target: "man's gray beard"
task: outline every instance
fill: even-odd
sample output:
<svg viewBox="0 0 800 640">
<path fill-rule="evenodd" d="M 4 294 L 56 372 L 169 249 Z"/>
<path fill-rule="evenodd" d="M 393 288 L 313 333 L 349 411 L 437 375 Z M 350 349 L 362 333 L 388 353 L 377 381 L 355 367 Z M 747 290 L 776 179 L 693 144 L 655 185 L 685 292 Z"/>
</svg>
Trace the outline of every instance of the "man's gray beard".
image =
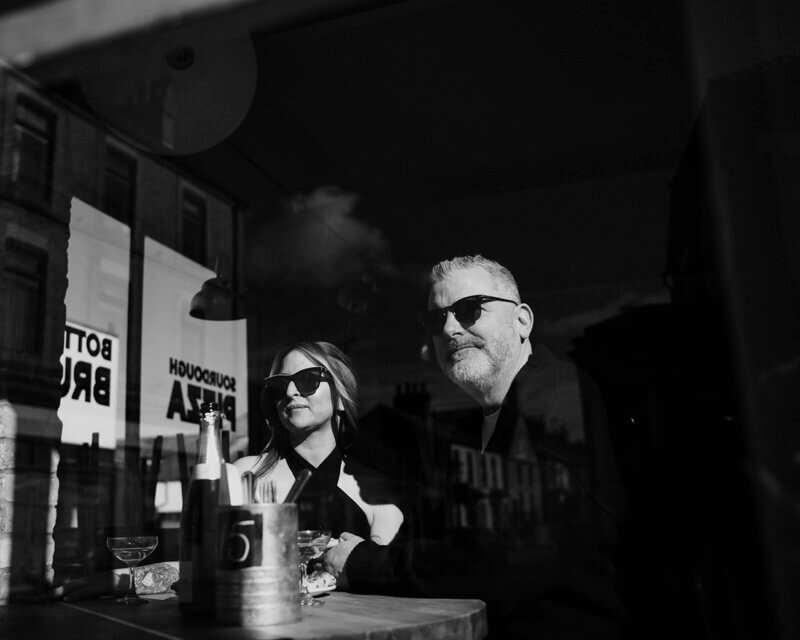
<svg viewBox="0 0 800 640">
<path fill-rule="evenodd" d="M 467 357 L 453 362 L 446 356 L 439 358 L 441 367 L 448 378 L 460 387 L 468 391 L 473 390 L 479 394 L 483 394 L 489 391 L 495 384 L 501 371 L 510 357 L 510 347 L 500 339 L 484 344 L 481 348 L 469 350 Z"/>
<path fill-rule="evenodd" d="M 445 372 L 448 378 L 461 387 L 468 386 L 480 392 L 482 392 L 491 387 L 495 371 L 491 363 L 483 352 L 474 352 L 471 357 L 463 359 L 447 365 Z"/>
</svg>

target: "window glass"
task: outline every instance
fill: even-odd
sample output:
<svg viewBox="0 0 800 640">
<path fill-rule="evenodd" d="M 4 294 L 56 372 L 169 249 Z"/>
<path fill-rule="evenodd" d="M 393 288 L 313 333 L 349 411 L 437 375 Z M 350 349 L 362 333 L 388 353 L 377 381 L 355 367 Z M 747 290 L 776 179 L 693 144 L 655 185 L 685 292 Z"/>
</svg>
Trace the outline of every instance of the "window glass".
<svg viewBox="0 0 800 640">
<path fill-rule="evenodd" d="M 303 340 L 336 344 L 352 362 L 357 391 L 335 445 L 386 480 L 407 515 L 406 538 L 438 539 L 477 527 L 501 541 L 496 554 L 520 562 L 580 548 L 594 529 L 638 620 L 669 620 L 665 635 L 685 635 L 707 620 L 709 634 L 725 638 L 738 630 L 719 621 L 745 601 L 756 615 L 772 609 L 794 639 L 800 621 L 787 604 L 800 598 L 784 589 L 800 571 L 799 541 L 778 532 L 798 530 L 800 431 L 796 427 L 800 363 L 800 84 L 800 2 L 718 2 L 512 3 L 300 0 L 267 3 L 208 0 L 198 13 L 179 0 L 87 11 L 88 0 L 41 0 L 0 8 L 0 532 L 0 587 L 0 604 L 30 577 L 70 579 L 112 566 L 102 541 L 107 532 L 146 529 L 162 537 L 153 559 L 175 557 L 183 485 L 196 453 L 198 405 L 212 399 L 222 406 L 231 459 L 260 454 L 283 424 L 262 400 L 264 381 L 283 347 Z M 517 285 L 496 277 L 431 297 L 430 268 L 442 260 L 478 253 L 509 268 Z M 418 319 L 430 307 L 445 307 L 447 332 Z M 483 448 L 483 417 L 499 409 L 492 437 Z M 494 331 L 513 354 L 524 344 L 534 355 L 504 358 Z M 526 303 L 534 316 L 530 334 L 516 336 L 526 316 Z M 457 299 L 492 294 L 480 308 Z M 631 547 L 615 547 L 625 526 Z"/>
</svg>

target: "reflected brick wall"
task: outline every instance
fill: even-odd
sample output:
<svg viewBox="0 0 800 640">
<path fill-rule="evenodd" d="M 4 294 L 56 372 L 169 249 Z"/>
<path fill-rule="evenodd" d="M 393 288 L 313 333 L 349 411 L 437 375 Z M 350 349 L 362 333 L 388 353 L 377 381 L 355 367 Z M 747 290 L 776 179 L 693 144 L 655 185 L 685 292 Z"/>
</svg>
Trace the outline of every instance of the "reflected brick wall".
<svg viewBox="0 0 800 640">
<path fill-rule="evenodd" d="M 61 397 L 61 364 L 65 325 L 71 202 L 76 197 L 132 228 L 130 297 L 122 301 L 121 315 L 129 317 L 122 347 L 127 349 L 127 448 L 134 452 L 130 460 L 115 459 L 105 466 L 126 478 L 137 476 L 139 466 L 138 381 L 140 373 L 142 259 L 145 236 L 188 256 L 182 223 L 182 194 L 189 188 L 202 199 L 207 212 L 206 233 L 196 238 L 205 266 L 211 268 L 220 252 L 237 261 L 236 205 L 228 196 L 214 192 L 193 177 L 120 139 L 99 121 L 37 85 L 22 74 L 0 65 L 0 604 L 41 588 L 60 566 L 72 566 L 79 576 L 90 570 L 91 540 L 98 540 L 107 528 L 141 521 L 142 497 L 121 482 L 103 486 L 105 499 L 89 507 L 82 464 L 64 448 L 58 410 Z M 112 147 L 135 164 L 129 209 L 111 206 L 128 200 L 116 197 L 108 178 Z M 96 304 L 104 292 L 101 282 L 92 301 Z M 116 486 L 120 495 L 107 496 Z"/>
<path fill-rule="evenodd" d="M 32 590 L 37 590 L 53 578 L 52 560 L 54 551 L 53 529 L 55 524 L 58 483 L 56 472 L 58 461 L 57 443 L 37 439 L 15 436 L 16 420 L 14 408 L 4 400 L 0 409 L 0 603 L 5 604 L 18 595 L 25 595 Z"/>
<path fill-rule="evenodd" d="M 57 415 L 65 307 L 69 207 L 71 187 L 66 177 L 67 154 L 56 141 L 67 132 L 57 126 L 54 107 L 37 90 L 7 69 L 0 76 L 0 308 L 0 511 L 0 604 L 39 588 L 52 577 L 53 538 L 58 490 L 56 474 L 61 425 Z"/>
</svg>

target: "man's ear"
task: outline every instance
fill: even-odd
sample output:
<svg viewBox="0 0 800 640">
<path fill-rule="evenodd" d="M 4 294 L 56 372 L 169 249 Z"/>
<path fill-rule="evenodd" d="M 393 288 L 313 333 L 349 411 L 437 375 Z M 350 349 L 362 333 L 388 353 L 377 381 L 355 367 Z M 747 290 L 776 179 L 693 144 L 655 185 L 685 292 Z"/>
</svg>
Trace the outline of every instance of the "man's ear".
<svg viewBox="0 0 800 640">
<path fill-rule="evenodd" d="M 518 307 L 517 311 L 516 324 L 521 343 L 522 342 L 529 338 L 532 332 L 534 324 L 534 315 L 530 306 L 525 303 L 521 303 Z"/>
</svg>

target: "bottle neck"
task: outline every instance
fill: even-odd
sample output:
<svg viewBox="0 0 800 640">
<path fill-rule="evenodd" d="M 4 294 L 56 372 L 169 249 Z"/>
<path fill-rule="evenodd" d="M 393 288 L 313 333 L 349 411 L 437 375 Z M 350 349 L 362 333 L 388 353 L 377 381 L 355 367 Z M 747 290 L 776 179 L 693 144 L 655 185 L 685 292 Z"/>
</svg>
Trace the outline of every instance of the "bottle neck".
<svg viewBox="0 0 800 640">
<path fill-rule="evenodd" d="M 197 463 L 198 471 L 203 470 L 203 475 L 207 478 L 219 478 L 222 464 L 221 439 L 221 420 L 217 417 L 207 414 L 201 417 L 200 424 Z"/>
</svg>

